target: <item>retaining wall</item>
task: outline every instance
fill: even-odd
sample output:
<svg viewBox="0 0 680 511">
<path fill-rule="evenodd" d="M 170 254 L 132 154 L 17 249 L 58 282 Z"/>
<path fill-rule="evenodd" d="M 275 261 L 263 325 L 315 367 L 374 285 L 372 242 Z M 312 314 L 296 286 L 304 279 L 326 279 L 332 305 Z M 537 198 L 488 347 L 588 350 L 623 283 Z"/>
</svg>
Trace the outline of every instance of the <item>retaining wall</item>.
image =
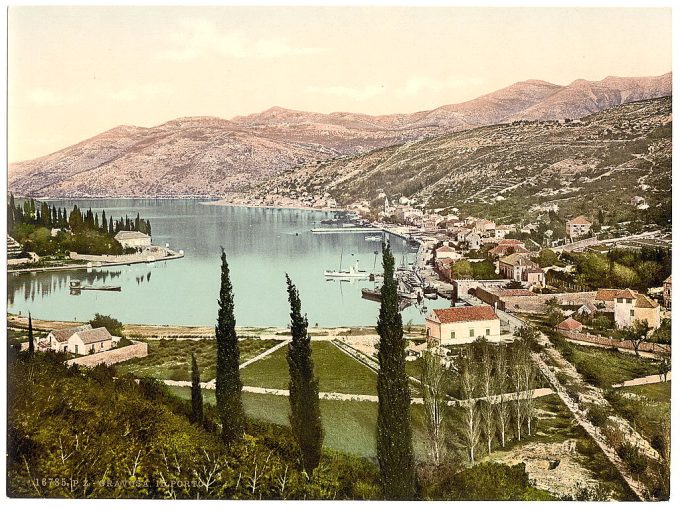
<svg viewBox="0 0 680 511">
<path fill-rule="evenodd" d="M 147 343 L 136 341 L 132 341 L 132 345 L 114 349 L 108 351 L 67 360 L 66 363 L 69 366 L 74 364 L 85 367 L 93 367 L 103 363 L 107 366 L 135 358 L 142 358 L 148 356 L 148 347 Z"/>
<path fill-rule="evenodd" d="M 625 349 L 634 349 L 633 345 L 630 340 L 617 339 L 589 334 L 573 332 L 561 332 L 567 338 L 591 343 L 609 347 L 613 347 Z M 639 347 L 639 351 L 651 353 L 671 355 L 671 346 L 669 345 L 647 342 L 642 342 Z"/>
</svg>

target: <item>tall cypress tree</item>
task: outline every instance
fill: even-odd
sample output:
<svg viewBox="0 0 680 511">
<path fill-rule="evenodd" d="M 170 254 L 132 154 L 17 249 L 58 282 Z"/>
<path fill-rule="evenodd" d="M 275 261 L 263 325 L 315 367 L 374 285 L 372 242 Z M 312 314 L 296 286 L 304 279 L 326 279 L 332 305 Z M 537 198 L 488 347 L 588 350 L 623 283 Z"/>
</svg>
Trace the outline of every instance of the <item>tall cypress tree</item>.
<svg viewBox="0 0 680 511">
<path fill-rule="evenodd" d="M 194 352 L 192 354 L 192 361 L 191 382 L 192 380 L 191 395 L 192 411 L 191 422 L 201 425 L 203 422 L 203 401 L 202 392 L 200 384 L 200 373 Z"/>
<path fill-rule="evenodd" d="M 29 311 L 28 328 L 28 351 L 29 355 L 33 355 L 35 351 L 35 347 L 33 331 L 31 315 Z"/>
<path fill-rule="evenodd" d="M 289 345 L 287 356 L 290 377 L 289 388 L 289 399 L 291 410 L 290 419 L 291 429 L 300 449 L 303 467 L 310 474 L 319 464 L 322 449 L 323 437 L 319 399 L 319 388 L 318 379 L 314 374 L 314 366 L 312 358 L 311 339 L 308 333 L 308 321 L 306 316 L 302 317 L 301 308 L 301 302 L 298 291 L 286 273 L 288 297 L 291 309 L 290 313 L 292 341 Z"/>
<path fill-rule="evenodd" d="M 387 500 L 407 500 L 414 499 L 416 495 L 416 481 L 410 417 L 410 391 L 405 366 L 405 343 L 396 282 L 394 278 L 394 259 L 388 244 L 383 244 L 383 258 L 384 280 L 381 292 L 381 304 L 377 326 L 377 331 L 380 338 L 378 354 L 379 368 L 377 379 L 378 405 L 377 438 L 377 452 L 384 495 Z"/>
<path fill-rule="evenodd" d="M 235 326 L 233 291 L 225 252 L 222 248 L 221 261 L 221 281 L 217 324 L 215 329 L 217 349 L 216 376 L 216 398 L 218 411 L 222 424 L 222 438 L 225 443 L 230 443 L 242 437 L 245 421 L 241 397 L 242 385 L 239 373 L 239 349 Z"/>
</svg>

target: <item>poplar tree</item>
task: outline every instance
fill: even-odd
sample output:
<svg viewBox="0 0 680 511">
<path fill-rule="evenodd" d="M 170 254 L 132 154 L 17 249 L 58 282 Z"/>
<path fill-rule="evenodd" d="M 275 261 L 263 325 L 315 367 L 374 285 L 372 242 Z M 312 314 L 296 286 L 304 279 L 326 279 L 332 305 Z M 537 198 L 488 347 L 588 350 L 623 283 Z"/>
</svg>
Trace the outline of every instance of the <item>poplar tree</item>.
<svg viewBox="0 0 680 511">
<path fill-rule="evenodd" d="M 245 420 L 241 396 L 242 386 L 239 373 L 239 347 L 235 328 L 234 305 L 234 299 L 228 264 L 224 250 L 222 248 L 221 261 L 221 283 L 218 304 L 218 317 L 215 329 L 217 350 L 216 375 L 216 394 L 217 408 L 222 424 L 222 438 L 225 443 L 229 444 L 241 438 L 243 433 Z"/>
<path fill-rule="evenodd" d="M 191 382 L 192 380 L 191 395 L 192 411 L 191 422 L 201 425 L 203 422 L 203 400 L 200 382 L 200 373 L 194 352 L 192 354 L 191 358 L 192 362 Z"/>
<path fill-rule="evenodd" d="M 290 378 L 289 387 L 289 400 L 291 409 L 290 420 L 292 432 L 299 446 L 304 470 L 309 474 L 318 466 L 321 456 L 323 437 L 319 399 L 319 385 L 314 373 L 314 364 L 312 359 L 311 338 L 308 333 L 308 320 L 301 312 L 301 302 L 298 291 L 286 273 L 287 290 L 290 306 L 291 330 L 292 340 L 288 348 L 287 358 Z"/>
<path fill-rule="evenodd" d="M 411 399 L 408 379 L 405 368 L 405 343 L 396 282 L 394 278 L 394 259 L 388 244 L 383 244 L 383 258 L 384 280 L 381 292 L 381 303 L 377 327 L 380 340 L 378 353 L 379 369 L 377 378 L 378 408 L 377 431 L 377 453 L 384 496 L 387 500 L 407 500 L 414 499 L 416 495 L 416 485 L 415 468 L 410 417 L 410 403 Z"/>
<path fill-rule="evenodd" d="M 28 328 L 28 351 L 29 355 L 33 355 L 35 351 L 34 337 L 33 333 L 32 320 L 30 312 L 29 311 Z"/>
</svg>

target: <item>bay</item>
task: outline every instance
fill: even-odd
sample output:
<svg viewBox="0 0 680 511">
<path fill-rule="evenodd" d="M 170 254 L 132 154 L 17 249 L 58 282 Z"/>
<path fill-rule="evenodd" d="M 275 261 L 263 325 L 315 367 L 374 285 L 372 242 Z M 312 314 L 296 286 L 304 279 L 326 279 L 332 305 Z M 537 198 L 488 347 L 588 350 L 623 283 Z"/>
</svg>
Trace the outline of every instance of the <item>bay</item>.
<svg viewBox="0 0 680 511">
<path fill-rule="evenodd" d="M 340 268 L 341 253 L 343 270 L 358 260 L 361 269 L 382 272 L 379 242 L 365 240 L 365 234 L 313 234 L 310 229 L 322 226 L 321 221 L 333 217 L 333 213 L 308 210 L 207 205 L 198 200 L 151 199 L 50 200 L 55 206 L 70 209 L 75 205 L 114 217 L 140 215 L 151 222 L 153 243 L 184 251 L 185 258 L 170 261 L 86 270 L 59 271 L 8 276 L 8 311 L 44 319 L 86 321 L 98 313 L 111 315 L 125 323 L 173 325 L 213 325 L 216 320 L 220 270 L 220 247 L 224 247 L 228 259 L 234 291 L 236 321 L 239 326 L 286 326 L 290 320 L 284 274 L 289 274 L 299 289 L 303 307 L 311 326 L 373 326 L 376 322 L 380 304 L 361 299 L 361 288 L 373 286 L 369 281 L 346 282 L 326 281 L 324 270 Z M 69 293 L 69 283 L 74 278 L 84 283 L 122 286 L 121 292 L 85 291 L 76 296 Z M 401 237 L 388 236 L 397 262 L 414 262 L 415 253 Z M 426 312 L 416 305 L 402 311 L 403 323 L 423 324 Z M 424 301 L 428 309 L 447 306 L 447 299 Z"/>
</svg>

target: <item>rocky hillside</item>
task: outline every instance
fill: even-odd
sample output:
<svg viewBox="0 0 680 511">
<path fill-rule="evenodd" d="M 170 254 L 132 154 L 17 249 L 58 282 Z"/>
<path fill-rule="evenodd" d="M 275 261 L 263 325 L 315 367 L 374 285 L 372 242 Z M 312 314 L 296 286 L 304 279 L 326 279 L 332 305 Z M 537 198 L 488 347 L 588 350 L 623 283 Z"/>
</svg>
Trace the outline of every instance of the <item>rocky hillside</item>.
<svg viewBox="0 0 680 511">
<path fill-rule="evenodd" d="M 227 120 L 209 117 L 182 118 L 151 128 L 120 126 L 50 155 L 9 165 L 9 190 L 22 195 L 63 197 L 74 196 L 221 196 L 230 192 L 247 190 L 273 176 L 297 167 L 403 143 L 417 141 L 447 133 L 521 119 L 538 120 L 577 118 L 627 102 L 669 95 L 671 91 L 671 73 L 659 77 L 643 78 L 610 78 L 597 82 L 578 80 L 565 87 L 535 80 L 521 82 L 470 101 L 423 112 L 377 116 L 347 113 L 322 114 L 296 111 L 275 107 L 261 113 Z"/>
<path fill-rule="evenodd" d="M 632 208 L 632 196 L 642 196 L 650 206 L 645 212 L 650 222 L 667 223 L 670 217 L 671 195 L 671 136 L 672 132 L 671 97 L 624 104 L 574 121 L 519 121 L 469 130 L 375 150 L 355 157 L 304 166 L 279 176 L 262 186 L 256 199 L 276 191 L 282 196 L 300 196 L 305 192 L 312 195 L 328 192 L 343 206 L 365 199 L 376 209 L 382 209 L 385 195 L 391 202 L 405 196 L 428 208 L 458 208 L 466 214 L 482 214 L 498 219 L 518 220 L 524 218 L 531 207 L 556 205 L 567 213 L 590 214 L 598 208 L 621 215 Z"/>
</svg>

